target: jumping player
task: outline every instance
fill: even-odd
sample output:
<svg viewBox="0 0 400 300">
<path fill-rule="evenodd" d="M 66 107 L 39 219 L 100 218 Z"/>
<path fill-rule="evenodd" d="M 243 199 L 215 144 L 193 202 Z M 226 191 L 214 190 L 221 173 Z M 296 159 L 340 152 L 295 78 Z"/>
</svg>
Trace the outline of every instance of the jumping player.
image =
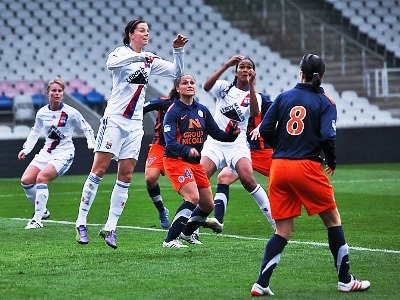
<svg viewBox="0 0 400 300">
<path fill-rule="evenodd" d="M 145 100 L 145 95 L 148 82 L 151 75 L 156 75 L 175 78 L 181 75 L 183 68 L 183 58 L 184 46 L 189 39 L 179 33 L 172 43 L 173 47 L 174 62 L 167 61 L 150 52 L 142 51 L 149 41 L 149 26 L 144 20 L 135 19 L 128 22 L 125 28 L 123 41 L 124 45 L 117 48 L 108 55 L 107 68 L 112 71 L 113 83 L 112 92 L 103 116 L 97 136 L 94 160 L 91 171 L 83 187 L 78 216 L 76 221 L 77 243 L 86 244 L 90 241 L 87 235 L 87 216 L 94 200 L 100 183 L 112 159 L 118 160 L 118 166 L 117 179 L 111 195 L 109 212 L 107 221 L 99 234 L 105 241 L 107 245 L 115 249 L 117 248 L 116 237 L 116 226 L 125 206 L 132 175 L 136 165 L 140 150 L 143 134 L 143 107 Z"/>
<path fill-rule="evenodd" d="M 229 143 L 217 141 L 209 137 L 205 143 L 202 152 L 201 164 L 203 165 L 209 178 L 215 173 L 217 169 L 221 169 L 226 166 L 238 174 L 240 180 L 242 185 L 251 195 L 254 199 L 272 227 L 276 226 L 270 214 L 270 207 L 268 197 L 264 189 L 255 180 L 252 167 L 250 151 L 246 142 L 246 133 L 249 117 L 258 115 L 261 108 L 261 95 L 255 91 L 255 79 L 256 75 L 254 62 L 250 59 L 240 55 L 237 55 L 232 57 L 212 75 L 207 80 L 204 85 L 204 90 L 208 92 L 217 99 L 214 117 L 220 129 L 226 130 L 234 124 L 238 124 L 241 129 L 241 132 L 237 140 L 233 143 Z M 220 233 L 224 226 L 215 218 L 211 218 L 202 226 L 206 228 L 210 228 L 215 232 Z M 235 80 L 231 83 L 225 80 L 217 80 L 225 71 L 235 65 Z M 224 205 L 223 201 L 218 201 L 215 206 Z M 225 207 L 216 209 L 221 211 L 225 211 Z"/>
<path fill-rule="evenodd" d="M 250 117 L 248 122 L 247 131 L 247 142 L 250 149 L 252 168 L 256 171 L 261 174 L 268 177 L 269 176 L 273 150 L 259 134 L 258 126 L 270 106 L 273 103 L 267 95 L 260 93 L 262 99 L 261 110 L 259 114 L 255 117 Z M 223 224 L 223 221 L 229 200 L 229 186 L 240 178 L 237 173 L 232 171 L 229 167 L 224 167 L 218 175 L 216 193 L 214 199 L 215 205 L 214 216 L 219 223 Z M 212 219 L 210 222 L 216 223 Z"/>
</svg>

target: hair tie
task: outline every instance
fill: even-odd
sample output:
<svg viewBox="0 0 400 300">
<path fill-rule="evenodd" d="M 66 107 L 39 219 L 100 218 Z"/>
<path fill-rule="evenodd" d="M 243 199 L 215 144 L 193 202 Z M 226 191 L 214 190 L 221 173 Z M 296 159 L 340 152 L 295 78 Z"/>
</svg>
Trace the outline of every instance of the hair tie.
<svg viewBox="0 0 400 300">
<path fill-rule="evenodd" d="M 313 72 L 313 77 L 316 76 L 320 77 L 319 76 L 319 73 L 315 72 L 314 74 Z"/>
</svg>

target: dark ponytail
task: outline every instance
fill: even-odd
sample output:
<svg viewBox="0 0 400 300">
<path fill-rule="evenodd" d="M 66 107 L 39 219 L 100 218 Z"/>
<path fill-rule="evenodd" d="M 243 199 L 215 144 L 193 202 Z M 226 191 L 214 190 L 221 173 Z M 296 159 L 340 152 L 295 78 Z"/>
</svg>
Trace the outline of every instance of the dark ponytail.
<svg viewBox="0 0 400 300">
<path fill-rule="evenodd" d="M 304 75 L 305 81 L 307 83 L 308 83 L 315 88 L 314 89 L 318 92 L 320 86 L 322 82 L 322 78 L 324 74 L 325 70 L 325 64 L 320 57 L 314 54 L 307 54 L 305 55 L 304 55 L 300 63 L 300 68 Z"/>
<path fill-rule="evenodd" d="M 145 23 L 145 21 L 139 19 L 136 19 L 129 21 L 126 26 L 124 32 L 123 44 L 130 44 L 129 33 L 133 33 L 135 29 L 136 29 L 138 24 L 143 23 Z"/>
<path fill-rule="evenodd" d="M 178 86 L 180 82 L 182 76 L 180 76 L 176 78 L 173 83 L 173 86 L 170 91 L 168 97 L 171 100 L 175 99 L 179 99 L 180 98 L 180 94 L 176 91 L 176 89 Z"/>
</svg>

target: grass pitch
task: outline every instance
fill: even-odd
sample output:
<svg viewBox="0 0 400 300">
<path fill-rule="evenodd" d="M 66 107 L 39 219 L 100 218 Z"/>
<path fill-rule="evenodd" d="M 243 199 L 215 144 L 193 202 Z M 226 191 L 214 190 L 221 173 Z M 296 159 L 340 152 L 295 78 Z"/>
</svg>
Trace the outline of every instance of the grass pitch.
<svg viewBox="0 0 400 300">
<path fill-rule="evenodd" d="M 257 278 L 266 242 L 272 233 L 271 228 L 248 193 L 236 182 L 231 188 L 231 196 L 226 215 L 223 234 L 217 235 L 206 229 L 201 230 L 200 238 L 204 245 L 192 245 L 186 249 L 164 249 L 161 245 L 167 232 L 159 227 L 158 215 L 145 190 L 144 174 L 136 173 L 133 178 L 126 207 L 118 225 L 117 236 L 118 250 L 113 250 L 97 235 L 108 214 L 109 198 L 115 179 L 115 174 L 107 174 L 102 182 L 88 218 L 90 243 L 85 245 L 76 244 L 74 224 L 77 214 L 82 186 L 87 176 L 63 176 L 49 185 L 50 194 L 48 205 L 52 216 L 43 229 L 23 230 L 34 210 L 25 196 L 18 179 L 0 179 L 0 233 L 3 238 L 0 248 L 0 299 L 250 299 L 250 288 Z M 400 299 L 400 240 L 398 230 L 400 226 L 400 164 L 340 165 L 331 179 L 350 251 L 351 270 L 357 277 L 371 281 L 371 289 L 363 293 L 341 294 L 337 292 L 337 281 L 332 257 L 328 248 L 326 230 L 318 217 L 308 217 L 305 213 L 295 221 L 295 233 L 284 251 L 270 283 L 276 299 Z M 165 204 L 170 210 L 170 220 L 182 200 L 172 189 L 167 178 L 163 177 L 159 180 Z M 266 187 L 266 178 L 256 174 L 259 183 Z M 214 192 L 215 180 L 213 176 L 212 180 Z"/>
</svg>

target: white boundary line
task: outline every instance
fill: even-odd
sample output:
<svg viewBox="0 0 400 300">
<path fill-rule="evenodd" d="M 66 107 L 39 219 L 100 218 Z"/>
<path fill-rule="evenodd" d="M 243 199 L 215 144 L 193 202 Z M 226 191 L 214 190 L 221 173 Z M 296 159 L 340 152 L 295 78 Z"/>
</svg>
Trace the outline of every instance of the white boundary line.
<svg viewBox="0 0 400 300">
<path fill-rule="evenodd" d="M 357 251 L 378 252 L 387 253 L 400 254 L 400 250 L 378 249 L 367 248 L 361 247 L 355 247 L 349 246 L 350 249 Z M 217 236 L 245 240 L 267 241 L 267 238 L 260 238 L 240 236 L 236 235 L 222 234 L 218 234 Z M 166 229 L 153 228 L 149 228 L 134 226 L 116 226 L 119 228 L 150 231 L 162 232 L 166 232 Z M 327 243 L 312 242 L 308 242 L 296 241 L 291 240 L 288 242 L 294 244 L 305 245 L 323 247 L 328 247 Z M 75 226 L 75 222 L 64 221 L 50 220 L 44 220 L 41 222 L 47 223 L 51 223 L 71 225 Z M 29 219 L 21 218 L 10 218 L 10 220 L 25 221 L 29 221 Z M 206 233 L 201 232 L 200 235 L 209 235 L 216 236 L 215 232 L 212 234 Z M 102 226 L 105 224 L 87 224 L 90 226 Z"/>
</svg>

